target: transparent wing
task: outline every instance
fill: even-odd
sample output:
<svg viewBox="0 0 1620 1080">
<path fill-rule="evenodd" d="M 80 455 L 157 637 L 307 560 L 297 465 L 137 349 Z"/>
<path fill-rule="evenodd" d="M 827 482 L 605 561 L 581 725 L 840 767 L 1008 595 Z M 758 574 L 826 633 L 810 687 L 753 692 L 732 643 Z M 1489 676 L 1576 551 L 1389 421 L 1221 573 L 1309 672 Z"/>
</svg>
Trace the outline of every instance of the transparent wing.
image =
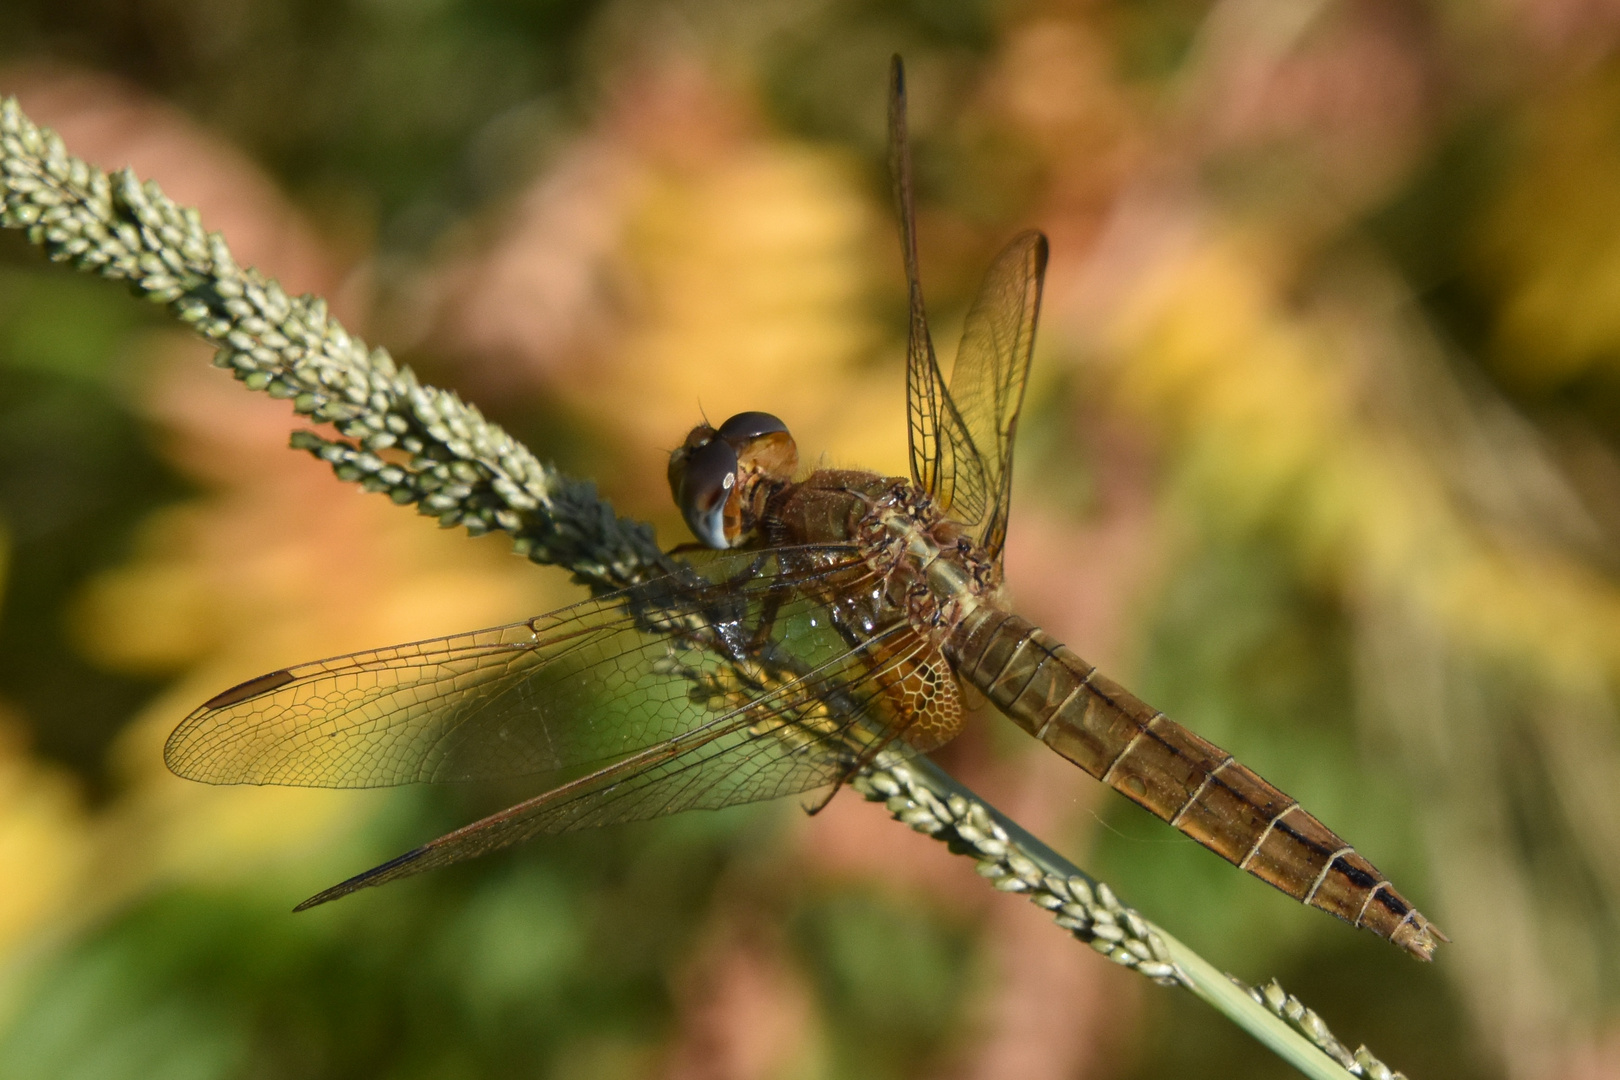
<svg viewBox="0 0 1620 1080">
<path fill-rule="evenodd" d="M 1047 239 L 1040 232 L 1028 231 L 1014 238 L 996 257 L 969 312 L 949 383 L 950 397 L 974 447 L 980 452 L 988 503 L 982 517 L 963 523 L 976 524 L 976 539 L 994 555 L 998 555 L 1005 539 L 1011 484 L 1011 464 L 1017 423 L 1030 365 L 1048 255 Z"/>
<path fill-rule="evenodd" d="M 318 661 L 271 673 L 224 692 L 185 718 L 165 746 L 165 762 L 180 776 L 204 782 L 356 787 L 533 775 L 630 754 L 689 732 L 736 705 L 724 696 L 747 693 L 746 678 L 762 679 L 788 664 L 818 664 L 849 649 L 851 641 L 828 616 L 825 602 L 857 588 L 870 574 L 848 548 L 834 546 L 716 554 L 671 575 L 509 626 Z"/>
<path fill-rule="evenodd" d="M 946 662 L 907 624 L 901 622 L 879 631 L 866 641 L 821 664 L 771 683 L 750 699 L 675 738 L 649 748 L 594 773 L 464 827 L 324 891 L 299 905 L 299 911 L 372 886 L 474 857 L 539 836 L 664 815 L 694 808 L 715 808 L 796 793 L 837 781 L 924 719 L 922 712 L 909 710 L 894 693 L 898 681 L 915 681 L 918 667 L 934 667 L 920 658 L 931 657 L 950 682 Z"/>
<path fill-rule="evenodd" d="M 906 123 L 906 94 L 902 62 L 897 55 L 892 61 L 889 117 L 890 165 L 902 236 L 902 245 L 909 295 L 907 378 L 908 431 L 912 479 L 956 519 L 971 526 L 982 521 L 988 512 L 991 497 L 986 464 L 959 412 L 941 372 L 928 329 L 918 270 L 911 160 Z"/>
</svg>

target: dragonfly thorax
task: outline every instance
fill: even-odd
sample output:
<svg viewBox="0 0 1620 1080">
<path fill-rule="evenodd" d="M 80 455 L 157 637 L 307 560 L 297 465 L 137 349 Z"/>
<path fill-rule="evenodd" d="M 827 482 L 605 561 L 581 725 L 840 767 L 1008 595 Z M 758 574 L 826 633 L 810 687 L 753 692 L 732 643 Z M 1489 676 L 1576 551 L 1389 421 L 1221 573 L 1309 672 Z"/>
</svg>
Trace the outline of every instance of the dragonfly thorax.
<svg viewBox="0 0 1620 1080">
<path fill-rule="evenodd" d="M 822 469 L 798 483 L 780 487 L 767 502 L 759 539 L 766 546 L 817 545 L 851 545 L 880 581 L 878 588 L 886 608 L 903 611 L 913 626 L 941 639 L 970 612 L 998 593 L 1001 579 L 997 562 L 970 538 L 962 526 L 944 514 L 926 493 L 905 480 L 865 471 Z"/>
<path fill-rule="evenodd" d="M 931 627 L 940 636 L 948 635 L 968 614 L 999 594 L 1001 582 L 998 562 L 971 539 L 961 525 L 942 513 L 926 493 L 907 482 L 896 480 L 875 504 L 857 532 L 857 540 L 872 562 L 888 565 L 889 595 L 898 603 L 903 595 L 912 625 Z"/>
</svg>

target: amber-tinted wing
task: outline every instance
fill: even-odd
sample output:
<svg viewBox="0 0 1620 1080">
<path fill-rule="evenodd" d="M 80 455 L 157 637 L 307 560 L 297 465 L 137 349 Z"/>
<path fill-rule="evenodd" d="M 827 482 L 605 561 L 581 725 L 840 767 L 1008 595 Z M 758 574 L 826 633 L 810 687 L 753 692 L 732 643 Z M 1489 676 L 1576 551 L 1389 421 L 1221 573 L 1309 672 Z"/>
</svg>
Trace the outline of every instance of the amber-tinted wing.
<svg viewBox="0 0 1620 1080">
<path fill-rule="evenodd" d="M 909 297 L 907 384 L 908 426 L 913 480 L 958 521 L 973 528 L 976 538 L 994 555 L 999 554 L 1006 533 L 1013 442 L 1032 352 L 1048 254 L 1046 237 L 1033 231 L 1020 234 L 997 256 L 968 315 L 949 384 L 941 372 L 928 328 L 918 269 L 915 216 L 903 66 L 897 56 L 893 60 L 890 105 L 890 163 L 901 230 Z"/>
<path fill-rule="evenodd" d="M 886 745 L 903 748 L 911 731 L 924 749 L 952 736 L 961 717 L 953 677 L 944 656 L 883 600 L 873 571 L 846 546 L 811 546 L 697 555 L 693 565 L 642 585 L 511 626 L 308 664 L 265 675 L 220 694 L 183 721 L 166 744 L 166 761 L 182 776 L 213 782 L 352 787 L 544 773 L 587 763 L 605 763 L 596 771 L 426 845 L 305 901 L 308 906 L 539 835 L 786 795 L 840 780 Z"/>
<path fill-rule="evenodd" d="M 849 650 L 852 642 L 832 625 L 822 599 L 859 584 L 870 572 L 847 549 L 834 547 L 716 554 L 668 576 L 509 626 L 313 662 L 269 674 L 222 693 L 185 718 L 166 742 L 165 761 L 180 776 L 205 782 L 331 787 L 361 787 L 544 774 L 584 763 L 612 760 L 680 736 L 735 710 L 723 693 L 747 695 L 746 679 L 781 679 L 792 664 L 815 666 Z"/>
<path fill-rule="evenodd" d="M 1005 539 L 1011 484 L 1011 466 L 1017 422 L 1030 365 L 1048 255 L 1047 239 L 1040 232 L 1028 231 L 1014 238 L 996 257 L 968 314 L 950 380 L 950 397 L 974 447 L 980 452 L 988 500 L 983 516 L 967 523 L 975 525 L 976 538 L 993 555 L 998 555 Z"/>
<path fill-rule="evenodd" d="M 937 361 L 928 326 L 919 277 L 910 149 L 907 132 L 905 82 L 902 62 L 897 55 L 892 61 L 889 115 L 890 167 L 901 230 L 902 247 L 909 294 L 907 377 L 908 432 L 912 480 L 955 518 L 967 524 L 976 524 L 986 516 L 992 495 L 983 457 L 955 406 Z"/>
<path fill-rule="evenodd" d="M 840 780 L 886 745 L 905 746 L 897 741 L 892 681 L 917 664 L 919 656 L 938 656 L 908 624 L 900 622 L 878 631 L 860 645 L 791 678 L 768 682 L 747 700 L 662 743 L 656 744 L 587 776 L 464 827 L 317 894 L 299 905 L 300 911 L 363 889 L 474 857 L 539 836 L 664 815 L 694 808 L 714 808 L 792 794 Z M 939 670 L 949 679 L 949 667 L 938 657 Z"/>
</svg>

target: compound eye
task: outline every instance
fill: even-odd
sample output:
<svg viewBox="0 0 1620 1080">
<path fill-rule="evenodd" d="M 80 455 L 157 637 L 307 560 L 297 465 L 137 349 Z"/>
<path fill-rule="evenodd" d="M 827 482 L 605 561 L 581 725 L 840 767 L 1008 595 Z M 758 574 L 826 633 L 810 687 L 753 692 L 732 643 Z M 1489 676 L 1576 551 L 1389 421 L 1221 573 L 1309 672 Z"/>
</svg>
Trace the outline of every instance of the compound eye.
<svg viewBox="0 0 1620 1080">
<path fill-rule="evenodd" d="M 688 451 L 674 492 L 675 498 L 684 518 L 695 537 L 710 548 L 724 549 L 730 546 L 725 534 L 724 521 L 725 506 L 737 481 L 738 460 L 737 453 L 727 441 L 717 438 Z"/>
<path fill-rule="evenodd" d="M 757 411 L 750 411 L 737 414 L 726 420 L 718 430 L 718 437 L 731 443 L 737 445 L 768 434 L 789 432 L 785 423 L 777 417 L 769 413 Z"/>
</svg>

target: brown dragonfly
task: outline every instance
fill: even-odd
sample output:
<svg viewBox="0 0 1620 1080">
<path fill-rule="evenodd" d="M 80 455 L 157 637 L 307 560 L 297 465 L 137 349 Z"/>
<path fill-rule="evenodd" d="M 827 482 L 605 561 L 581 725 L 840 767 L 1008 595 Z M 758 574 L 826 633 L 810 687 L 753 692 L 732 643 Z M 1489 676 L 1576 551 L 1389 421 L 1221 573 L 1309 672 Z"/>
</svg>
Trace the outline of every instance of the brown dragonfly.
<svg viewBox="0 0 1620 1080">
<path fill-rule="evenodd" d="M 166 742 L 165 759 L 175 773 L 201 782 L 353 787 L 520 777 L 551 777 L 556 786 L 313 896 L 301 908 L 542 835 L 837 786 L 885 750 L 922 754 L 952 739 L 965 723 L 964 685 L 1067 759 L 1224 858 L 1305 903 L 1367 928 L 1426 960 L 1444 935 L 1342 838 L 1230 755 L 1142 702 L 1004 604 L 1001 579 L 1014 439 L 1033 343 L 1049 247 L 1039 232 L 1020 234 L 996 258 L 970 311 L 949 382 L 931 345 L 918 274 L 903 73 L 896 59 L 890 101 L 891 155 L 910 305 L 907 387 L 911 477 L 903 480 L 862 471 L 821 469 L 797 480 L 797 450 L 783 422 L 756 411 L 694 429 L 669 462 L 670 487 L 702 550 L 673 552 L 667 575 L 512 625 L 288 667 L 222 692 L 185 719 Z"/>
</svg>

